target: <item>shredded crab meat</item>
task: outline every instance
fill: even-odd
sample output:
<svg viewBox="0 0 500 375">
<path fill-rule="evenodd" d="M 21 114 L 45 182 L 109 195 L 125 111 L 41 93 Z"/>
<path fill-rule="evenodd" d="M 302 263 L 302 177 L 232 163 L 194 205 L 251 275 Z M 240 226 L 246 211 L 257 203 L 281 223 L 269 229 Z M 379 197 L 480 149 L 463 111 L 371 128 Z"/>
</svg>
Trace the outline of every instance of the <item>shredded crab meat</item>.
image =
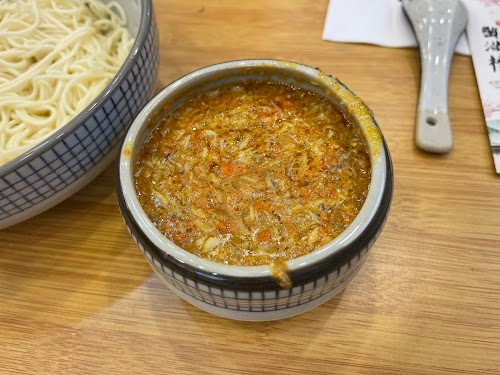
<svg viewBox="0 0 500 375">
<path fill-rule="evenodd" d="M 370 160 L 364 138 L 359 127 L 345 117 L 341 111 L 326 98 L 299 88 L 281 84 L 262 82 L 248 82 L 225 85 L 186 99 L 184 103 L 174 109 L 156 126 L 138 154 L 134 172 L 136 192 L 147 215 L 163 234 L 185 250 L 217 262 L 239 265 L 260 265 L 295 258 L 315 250 L 331 241 L 346 229 L 354 219 L 364 203 L 369 187 L 371 172 Z"/>
</svg>

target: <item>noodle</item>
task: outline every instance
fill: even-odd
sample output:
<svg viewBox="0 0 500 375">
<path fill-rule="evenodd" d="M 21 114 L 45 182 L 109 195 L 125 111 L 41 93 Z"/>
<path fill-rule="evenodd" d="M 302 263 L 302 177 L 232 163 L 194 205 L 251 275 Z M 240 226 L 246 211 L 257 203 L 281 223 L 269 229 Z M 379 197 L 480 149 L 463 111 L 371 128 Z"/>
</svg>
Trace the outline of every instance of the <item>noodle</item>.
<svg viewBox="0 0 500 375">
<path fill-rule="evenodd" d="M 97 96 L 114 76 L 126 58 L 133 44 L 133 39 L 126 28 L 126 17 L 122 8 L 114 2 L 105 5 L 97 0 L 13 0 L 0 2 L 0 166 L 32 148 L 71 120 Z"/>
</svg>

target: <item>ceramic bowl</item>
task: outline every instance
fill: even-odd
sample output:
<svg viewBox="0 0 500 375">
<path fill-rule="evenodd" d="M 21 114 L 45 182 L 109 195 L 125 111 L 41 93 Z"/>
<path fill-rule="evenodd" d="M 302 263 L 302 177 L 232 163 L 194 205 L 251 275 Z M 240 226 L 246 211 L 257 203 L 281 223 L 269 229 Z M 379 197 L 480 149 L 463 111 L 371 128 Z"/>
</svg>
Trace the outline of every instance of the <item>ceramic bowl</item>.
<svg viewBox="0 0 500 375">
<path fill-rule="evenodd" d="M 122 0 L 117 2 L 123 6 L 128 18 L 128 29 L 135 38 L 131 51 L 116 75 L 99 95 L 80 113 L 71 121 L 58 131 L 30 150 L 0 167 L 0 229 L 10 226 L 32 217 L 50 208 L 68 197 L 87 184 L 115 159 L 124 136 L 132 121 L 151 97 L 155 88 L 158 71 L 158 55 L 159 45 L 157 28 L 151 0 Z"/>
<path fill-rule="evenodd" d="M 245 60 L 219 64 L 196 71 L 176 81 L 161 91 L 141 112 L 131 126 L 125 138 L 119 159 L 117 179 L 117 194 L 120 209 L 126 225 L 133 238 L 160 279 L 172 290 L 185 300 L 206 311 L 226 318 L 255 321 L 280 319 L 304 312 L 328 300 L 346 286 L 363 264 L 370 249 L 379 235 L 386 220 L 391 202 L 393 186 L 392 164 L 387 146 L 370 110 L 350 91 L 336 79 L 314 68 L 294 63 L 269 60 Z M 230 266 L 203 259 L 180 248 L 161 234 L 147 217 L 138 200 L 134 186 L 132 171 L 136 154 L 157 119 L 165 115 L 164 105 L 181 99 L 187 93 L 194 90 L 202 90 L 224 82 L 244 81 L 250 79 L 259 79 L 290 83 L 327 96 L 361 127 L 369 145 L 372 167 L 372 174 L 369 192 L 365 202 L 357 217 L 345 231 L 330 243 L 311 253 L 286 262 L 294 285 L 288 289 L 281 288 L 273 276 L 269 266 Z"/>
</svg>

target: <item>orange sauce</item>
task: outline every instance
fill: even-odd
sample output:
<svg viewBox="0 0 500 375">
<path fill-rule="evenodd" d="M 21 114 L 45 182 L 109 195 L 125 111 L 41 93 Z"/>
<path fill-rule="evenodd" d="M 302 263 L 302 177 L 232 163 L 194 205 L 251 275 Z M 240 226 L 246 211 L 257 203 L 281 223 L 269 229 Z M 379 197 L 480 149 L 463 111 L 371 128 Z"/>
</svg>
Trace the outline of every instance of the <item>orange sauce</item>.
<svg viewBox="0 0 500 375">
<path fill-rule="evenodd" d="M 144 211 L 157 228 L 168 238 L 184 249 L 197 255 L 221 263 L 236 265 L 252 265 L 274 264 L 276 272 L 286 276 L 286 269 L 280 266 L 287 260 L 309 253 L 330 242 L 347 228 L 361 209 L 369 189 L 371 174 L 370 158 L 364 137 L 359 127 L 347 119 L 342 112 L 326 98 L 303 89 L 282 84 L 250 81 L 221 86 L 186 99 L 182 105 L 172 109 L 157 125 L 140 150 L 134 169 L 136 191 Z"/>
</svg>

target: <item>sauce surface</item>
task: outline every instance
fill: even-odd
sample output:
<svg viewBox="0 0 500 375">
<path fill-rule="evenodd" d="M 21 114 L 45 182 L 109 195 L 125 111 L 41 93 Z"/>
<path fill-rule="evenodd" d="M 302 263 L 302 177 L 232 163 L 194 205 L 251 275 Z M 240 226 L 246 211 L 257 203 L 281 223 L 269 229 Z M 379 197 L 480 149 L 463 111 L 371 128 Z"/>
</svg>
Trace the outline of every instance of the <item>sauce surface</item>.
<svg viewBox="0 0 500 375">
<path fill-rule="evenodd" d="M 303 89 L 277 83 L 247 82 L 221 86 L 185 100 L 183 104 L 169 112 L 153 131 L 140 150 L 134 168 L 135 189 L 142 207 L 155 226 L 169 239 L 187 251 L 217 262 L 234 265 L 260 265 L 295 258 L 317 249 L 331 241 L 346 229 L 361 209 L 369 189 L 371 174 L 370 156 L 360 128 L 346 119 L 342 112 L 327 99 Z"/>
</svg>

